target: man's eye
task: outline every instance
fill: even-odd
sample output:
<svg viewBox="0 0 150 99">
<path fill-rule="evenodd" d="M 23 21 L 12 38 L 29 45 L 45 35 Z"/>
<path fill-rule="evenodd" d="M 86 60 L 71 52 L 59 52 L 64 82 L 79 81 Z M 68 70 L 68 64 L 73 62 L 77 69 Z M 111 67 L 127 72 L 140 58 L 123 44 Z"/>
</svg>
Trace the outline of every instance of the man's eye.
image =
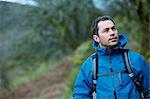
<svg viewBox="0 0 150 99">
<path fill-rule="evenodd" d="M 108 32 L 109 30 L 110 29 L 105 29 L 104 32 Z"/>
<path fill-rule="evenodd" d="M 112 30 L 116 30 L 116 28 L 114 27 L 112 27 Z"/>
</svg>

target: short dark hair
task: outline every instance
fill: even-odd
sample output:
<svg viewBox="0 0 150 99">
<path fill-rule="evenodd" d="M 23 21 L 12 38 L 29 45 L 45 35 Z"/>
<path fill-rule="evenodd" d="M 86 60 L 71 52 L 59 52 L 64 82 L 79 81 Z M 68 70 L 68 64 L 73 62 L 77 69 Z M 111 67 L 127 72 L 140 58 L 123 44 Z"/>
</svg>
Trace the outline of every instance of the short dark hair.
<svg viewBox="0 0 150 99">
<path fill-rule="evenodd" d="M 96 18 L 93 22 L 91 28 L 93 34 L 91 35 L 98 35 L 98 27 L 97 26 L 98 22 L 107 20 L 111 20 L 115 25 L 115 23 L 112 18 L 113 17 L 107 16 L 103 16 Z"/>
</svg>

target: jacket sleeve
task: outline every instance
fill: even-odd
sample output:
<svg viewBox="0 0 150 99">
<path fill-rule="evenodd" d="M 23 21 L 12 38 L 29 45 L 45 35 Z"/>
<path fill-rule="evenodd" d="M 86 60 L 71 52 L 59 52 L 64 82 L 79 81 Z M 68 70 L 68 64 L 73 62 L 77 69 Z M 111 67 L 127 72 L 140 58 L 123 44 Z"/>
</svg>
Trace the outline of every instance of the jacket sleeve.
<svg viewBox="0 0 150 99">
<path fill-rule="evenodd" d="M 92 71 L 91 73 L 92 67 L 91 68 L 92 64 L 90 60 L 91 59 L 87 59 L 83 64 L 80 70 L 75 83 L 73 92 L 72 99 L 93 99 L 92 94 L 92 89 L 93 91 L 92 86 Z"/>
<path fill-rule="evenodd" d="M 144 96 L 149 97 L 150 97 L 150 93 L 147 93 L 149 89 L 150 92 L 150 67 L 149 63 L 147 63 L 145 59 L 139 54 L 133 51 L 132 50 L 129 54 L 130 56 L 131 62 L 130 60 L 131 63 L 133 72 L 135 73 L 139 81 L 140 81 L 141 86 L 141 88 L 142 86 L 145 91 Z"/>
<path fill-rule="evenodd" d="M 145 61 L 143 57 L 139 57 L 138 59 L 140 63 L 141 67 L 142 71 L 141 69 L 142 73 L 142 77 L 141 81 L 142 85 L 144 88 L 145 92 L 145 96 L 150 98 L 150 65 Z M 148 93 L 148 91 L 149 91 L 149 92 Z"/>
</svg>

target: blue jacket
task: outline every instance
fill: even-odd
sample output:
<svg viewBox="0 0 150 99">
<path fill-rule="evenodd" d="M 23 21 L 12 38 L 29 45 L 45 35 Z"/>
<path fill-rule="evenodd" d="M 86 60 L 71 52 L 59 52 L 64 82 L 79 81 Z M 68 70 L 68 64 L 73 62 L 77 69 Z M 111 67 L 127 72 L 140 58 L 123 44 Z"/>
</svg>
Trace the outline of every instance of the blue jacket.
<svg viewBox="0 0 150 99">
<path fill-rule="evenodd" d="M 122 72 L 120 76 L 119 72 L 113 75 L 103 76 L 98 76 L 96 90 L 96 99 L 115 99 L 114 94 L 114 90 L 116 93 L 116 95 L 117 99 L 140 99 L 139 92 L 137 91 L 135 86 L 128 74 L 124 72 Z M 113 72 L 122 71 L 126 71 L 124 61 L 120 49 L 125 46 L 127 42 L 127 40 L 123 35 L 119 35 L 119 42 L 117 46 L 109 53 L 107 49 L 105 48 L 100 48 L 98 44 L 99 43 L 94 42 L 94 44 L 93 44 L 96 49 L 98 53 L 98 74 L 106 73 L 110 73 L 112 69 Z M 83 63 L 76 80 L 74 87 L 72 99 L 93 99 L 92 92 L 93 94 L 92 71 L 92 63 L 91 56 Z M 150 68 L 149 64 L 145 62 L 144 58 L 142 57 L 137 53 L 131 50 L 129 50 L 129 55 L 133 72 L 134 72 L 141 82 L 142 86 L 147 90 L 149 90 L 150 88 Z"/>
</svg>

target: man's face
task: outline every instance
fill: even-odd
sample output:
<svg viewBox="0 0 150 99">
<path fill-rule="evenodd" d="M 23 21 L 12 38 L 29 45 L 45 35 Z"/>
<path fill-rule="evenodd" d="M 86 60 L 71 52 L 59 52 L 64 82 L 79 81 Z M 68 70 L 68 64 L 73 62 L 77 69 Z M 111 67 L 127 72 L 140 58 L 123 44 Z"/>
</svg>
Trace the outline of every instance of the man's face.
<svg viewBox="0 0 150 99">
<path fill-rule="evenodd" d="M 96 39 L 94 39 L 94 40 L 100 44 L 101 44 L 102 47 L 111 47 L 115 46 L 118 42 L 118 32 L 114 24 L 111 20 L 104 20 L 106 21 L 102 21 L 98 22 L 97 26 L 98 28 L 98 35 Z M 92 37 L 94 38 L 94 36 Z"/>
</svg>

